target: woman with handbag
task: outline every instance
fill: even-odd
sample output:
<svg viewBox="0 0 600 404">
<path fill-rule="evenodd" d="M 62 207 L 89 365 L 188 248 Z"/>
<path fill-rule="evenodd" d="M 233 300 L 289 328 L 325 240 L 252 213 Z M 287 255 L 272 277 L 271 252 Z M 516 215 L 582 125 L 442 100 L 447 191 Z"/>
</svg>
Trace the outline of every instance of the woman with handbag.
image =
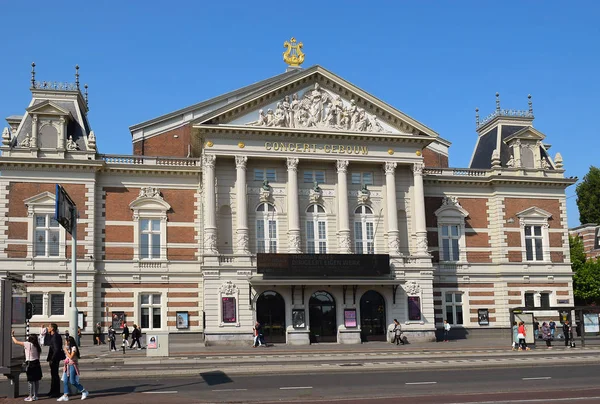
<svg viewBox="0 0 600 404">
<path fill-rule="evenodd" d="M 80 357 L 80 353 L 75 340 L 72 336 L 65 340 L 65 345 L 64 350 L 66 357 L 64 364 L 64 372 L 62 377 L 63 383 L 63 395 L 56 401 L 69 401 L 69 384 L 73 385 L 77 390 L 81 392 L 81 400 L 84 400 L 88 397 L 89 393 L 79 382 L 79 375 L 78 360 Z"/>
<path fill-rule="evenodd" d="M 38 338 L 35 334 L 29 336 L 26 342 L 21 342 L 16 339 L 14 335 L 14 331 L 12 331 L 12 341 L 16 344 L 24 347 L 26 360 L 25 365 L 26 366 L 25 371 L 27 378 L 29 390 L 29 396 L 23 401 L 34 401 L 38 400 L 39 382 L 42 378 L 42 371 L 39 359 L 41 352 L 41 347 L 39 343 Z"/>
<path fill-rule="evenodd" d="M 519 322 L 518 330 L 519 346 L 518 350 L 521 351 L 526 350 L 530 350 L 526 343 L 526 332 L 525 325 L 523 321 Z"/>
</svg>

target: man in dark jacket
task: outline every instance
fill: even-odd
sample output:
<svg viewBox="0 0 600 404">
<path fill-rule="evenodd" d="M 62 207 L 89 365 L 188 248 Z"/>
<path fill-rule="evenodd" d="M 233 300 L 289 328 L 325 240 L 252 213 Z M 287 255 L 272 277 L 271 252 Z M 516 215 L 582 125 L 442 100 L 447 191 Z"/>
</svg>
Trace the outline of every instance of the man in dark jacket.
<svg viewBox="0 0 600 404">
<path fill-rule="evenodd" d="M 132 340 L 131 344 L 129 348 L 132 349 L 137 342 L 137 349 L 140 350 L 141 348 L 140 337 L 141 339 L 141 331 L 135 323 L 133 326 L 133 330 L 131 334 Z"/>
<path fill-rule="evenodd" d="M 565 346 L 570 348 L 570 342 L 569 342 L 572 337 L 572 334 L 571 327 L 568 320 L 565 320 L 564 324 L 563 325 L 563 333 L 565 340 Z"/>
<path fill-rule="evenodd" d="M 61 361 L 66 358 L 63 348 L 62 339 L 59 333 L 57 324 L 52 323 L 49 328 L 49 335 L 48 342 L 49 350 L 47 358 L 47 362 L 49 362 L 51 377 L 51 387 L 48 396 L 56 398 L 61 397 L 60 388 L 60 379 L 58 371 Z"/>
</svg>

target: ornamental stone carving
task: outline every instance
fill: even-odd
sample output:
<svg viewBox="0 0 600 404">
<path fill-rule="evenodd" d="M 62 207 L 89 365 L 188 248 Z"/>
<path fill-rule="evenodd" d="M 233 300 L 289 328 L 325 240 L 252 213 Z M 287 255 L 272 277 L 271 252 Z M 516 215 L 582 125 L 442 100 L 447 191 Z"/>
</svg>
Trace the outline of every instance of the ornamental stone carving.
<svg viewBox="0 0 600 404">
<path fill-rule="evenodd" d="M 346 233 L 343 233 L 338 236 L 338 242 L 342 253 L 351 253 L 351 242 L 350 235 Z"/>
<path fill-rule="evenodd" d="M 309 199 L 311 203 L 318 203 L 322 196 L 322 190 L 319 186 L 317 182 L 314 182 L 314 186 L 310 191 L 309 195 Z"/>
<path fill-rule="evenodd" d="M 79 148 L 75 141 L 74 142 L 71 136 L 69 136 L 66 143 L 66 149 L 69 151 L 74 151 L 79 149 Z"/>
<path fill-rule="evenodd" d="M 349 161 L 347 160 L 337 160 L 336 164 L 337 172 L 340 173 L 345 173 L 347 172 L 347 168 L 349 164 Z"/>
<path fill-rule="evenodd" d="M 217 237 L 215 233 L 213 232 L 206 232 L 204 236 L 204 248 L 207 254 L 218 254 L 217 245 Z"/>
<path fill-rule="evenodd" d="M 300 243 L 301 245 L 301 240 L 300 235 L 296 232 L 291 232 L 288 234 L 288 238 L 289 250 L 292 253 L 299 253 L 301 252 Z"/>
<path fill-rule="evenodd" d="M 297 158 L 287 158 L 287 167 L 288 171 L 291 171 L 296 172 L 299 161 L 299 159 Z"/>
<path fill-rule="evenodd" d="M 418 235 L 417 238 L 417 248 L 419 252 L 422 252 L 427 253 L 428 247 L 427 237 L 424 235 Z"/>
<path fill-rule="evenodd" d="M 238 253 L 244 254 L 248 254 L 250 253 L 249 248 L 249 239 L 248 235 L 246 231 L 237 234 L 237 249 Z"/>
<path fill-rule="evenodd" d="M 247 161 L 247 156 L 235 156 L 236 169 L 237 168 L 245 170 L 246 169 Z"/>
<path fill-rule="evenodd" d="M 461 207 L 457 197 L 451 196 L 446 196 L 442 198 L 442 206 L 448 206 Z"/>
<path fill-rule="evenodd" d="M 277 103 L 275 109 L 259 110 L 258 119 L 248 124 L 255 126 L 293 128 L 313 128 L 329 130 L 346 130 L 368 132 L 387 132 L 376 116 L 367 114 L 363 108 L 359 108 L 353 99 L 346 105 L 339 95 L 335 95 L 323 90 L 317 82 L 311 90 L 307 90 L 300 99 L 298 94 L 293 94 L 291 99 L 287 96 Z"/>
<path fill-rule="evenodd" d="M 92 151 L 96 150 L 96 139 L 94 131 L 91 131 L 88 137 L 88 145 L 91 151 L 92 149 Z"/>
<path fill-rule="evenodd" d="M 4 146 L 8 146 L 10 145 L 11 137 L 9 129 L 6 126 L 3 130 L 2 135 L 2 145 Z"/>
<path fill-rule="evenodd" d="M 262 186 L 259 191 L 259 198 L 261 202 L 266 202 L 270 200 L 272 193 L 272 188 L 267 180 L 264 180 Z"/>
<path fill-rule="evenodd" d="M 147 187 L 142 187 L 139 192 L 138 198 L 157 198 L 162 200 L 163 198 L 160 194 L 160 192 L 158 188 L 149 186 Z"/>
<path fill-rule="evenodd" d="M 202 165 L 205 167 L 210 168 L 214 168 L 216 160 L 216 156 L 213 154 L 206 154 L 202 156 Z"/>
<path fill-rule="evenodd" d="M 386 175 L 389 174 L 395 174 L 395 170 L 397 166 L 397 163 L 395 162 L 385 162 L 384 170 Z"/>
<path fill-rule="evenodd" d="M 366 204 L 369 202 L 371 193 L 368 189 L 366 183 L 358 193 L 357 196 L 357 200 L 358 204 Z"/>
<path fill-rule="evenodd" d="M 27 148 L 33 147 L 33 143 L 31 137 L 29 133 L 27 133 L 25 137 L 19 144 L 20 147 Z"/>
<path fill-rule="evenodd" d="M 389 235 L 388 236 L 388 250 L 390 255 L 393 255 L 398 256 L 402 255 L 400 251 L 400 242 L 399 238 L 397 234 L 391 234 Z"/>
<path fill-rule="evenodd" d="M 404 288 L 408 296 L 415 296 L 420 295 L 420 293 L 421 289 L 419 284 L 415 281 L 410 280 L 412 281 L 407 281 L 404 286 Z"/>
<path fill-rule="evenodd" d="M 237 295 L 239 290 L 236 284 L 231 281 L 226 281 L 228 282 L 223 283 L 219 289 L 220 294 L 223 295 L 228 296 L 232 296 Z"/>
<path fill-rule="evenodd" d="M 412 170 L 415 175 L 422 175 L 423 172 L 424 164 L 420 163 L 414 163 L 412 167 Z"/>
</svg>

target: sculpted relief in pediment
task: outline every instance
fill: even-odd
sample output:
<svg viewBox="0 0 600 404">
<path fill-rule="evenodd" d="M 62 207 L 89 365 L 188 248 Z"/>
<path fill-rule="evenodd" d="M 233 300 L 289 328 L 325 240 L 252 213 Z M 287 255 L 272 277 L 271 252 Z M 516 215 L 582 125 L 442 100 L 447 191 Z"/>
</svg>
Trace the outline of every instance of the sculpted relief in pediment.
<svg viewBox="0 0 600 404">
<path fill-rule="evenodd" d="M 302 93 L 296 93 L 291 96 L 287 95 L 281 100 L 260 110 L 252 115 L 247 115 L 233 122 L 253 126 L 308 129 L 353 131 L 383 133 L 399 133 L 394 128 L 378 120 L 377 116 L 368 113 L 362 108 L 358 107 L 354 100 L 345 100 L 340 96 L 322 88 L 317 82 L 313 87 L 307 89 Z"/>
</svg>

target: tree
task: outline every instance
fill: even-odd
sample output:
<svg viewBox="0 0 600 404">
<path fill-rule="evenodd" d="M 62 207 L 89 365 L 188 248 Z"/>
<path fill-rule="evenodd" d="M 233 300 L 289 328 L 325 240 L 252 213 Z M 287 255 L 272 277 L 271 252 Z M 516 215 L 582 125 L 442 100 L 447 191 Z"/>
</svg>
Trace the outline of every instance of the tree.
<svg viewBox="0 0 600 404">
<path fill-rule="evenodd" d="M 580 215 L 580 220 L 581 224 L 592 223 L 600 223 L 600 169 L 594 166 L 591 166 L 589 172 L 584 177 L 581 183 L 577 185 L 576 191 L 577 197 L 577 204 Z"/>
<path fill-rule="evenodd" d="M 587 257 L 585 253 L 584 248 L 583 242 L 581 238 L 577 236 L 569 236 L 570 255 L 571 261 L 572 270 L 575 274 L 585 264 Z"/>
<path fill-rule="evenodd" d="M 573 278 L 574 290 L 574 295 L 577 302 L 587 305 L 600 303 L 600 259 L 589 259 L 574 274 Z"/>
</svg>

